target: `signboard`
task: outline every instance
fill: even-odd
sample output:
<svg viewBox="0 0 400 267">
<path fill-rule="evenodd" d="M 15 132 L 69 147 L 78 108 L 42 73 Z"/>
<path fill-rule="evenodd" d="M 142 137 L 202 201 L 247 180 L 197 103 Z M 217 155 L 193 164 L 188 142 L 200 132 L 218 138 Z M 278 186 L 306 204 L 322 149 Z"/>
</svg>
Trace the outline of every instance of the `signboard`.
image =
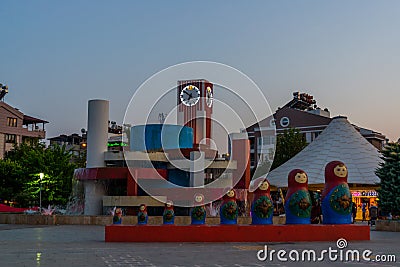
<svg viewBox="0 0 400 267">
<path fill-rule="evenodd" d="M 371 191 L 352 191 L 351 193 L 353 197 L 376 197 L 378 196 L 378 192 L 374 190 L 369 190 Z"/>
</svg>

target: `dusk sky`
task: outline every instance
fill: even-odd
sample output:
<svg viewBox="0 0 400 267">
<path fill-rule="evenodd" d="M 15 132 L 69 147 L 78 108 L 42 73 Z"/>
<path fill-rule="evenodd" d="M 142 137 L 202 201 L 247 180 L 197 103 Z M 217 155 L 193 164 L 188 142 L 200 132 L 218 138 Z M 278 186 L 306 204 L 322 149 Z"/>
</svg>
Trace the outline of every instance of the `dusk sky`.
<svg viewBox="0 0 400 267">
<path fill-rule="evenodd" d="M 201 60 L 219 62 L 232 66 L 249 76 L 263 91 L 272 109 L 282 106 L 292 98 L 292 92 L 299 91 L 312 94 L 321 108 L 327 107 L 333 115 L 346 115 L 351 123 L 383 133 L 392 141 L 400 138 L 400 1 L 196 1 L 80 1 L 11 1 L 1 0 L 0 5 L 0 83 L 9 85 L 9 92 L 4 99 L 7 103 L 20 109 L 26 114 L 44 119 L 50 122 L 46 127 L 48 138 L 63 134 L 79 133 L 81 128 L 86 128 L 87 110 L 87 101 L 91 99 L 110 99 L 110 119 L 122 123 L 125 110 L 135 90 L 149 77 L 165 68 L 178 63 Z"/>
</svg>

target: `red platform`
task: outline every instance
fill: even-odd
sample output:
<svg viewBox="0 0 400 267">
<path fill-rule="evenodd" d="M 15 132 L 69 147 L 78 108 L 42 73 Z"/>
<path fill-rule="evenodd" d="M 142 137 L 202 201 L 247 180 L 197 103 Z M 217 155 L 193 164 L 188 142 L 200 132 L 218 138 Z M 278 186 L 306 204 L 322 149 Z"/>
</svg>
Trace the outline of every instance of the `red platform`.
<svg viewBox="0 0 400 267">
<path fill-rule="evenodd" d="M 370 240 L 370 227 L 366 225 L 357 225 L 350 224 L 346 225 L 203 225 L 199 226 L 195 225 L 146 225 L 142 226 L 136 225 L 109 225 L 105 227 L 105 241 L 108 242 L 283 242 L 306 241 L 335 241 L 340 238 L 348 240 Z"/>
</svg>

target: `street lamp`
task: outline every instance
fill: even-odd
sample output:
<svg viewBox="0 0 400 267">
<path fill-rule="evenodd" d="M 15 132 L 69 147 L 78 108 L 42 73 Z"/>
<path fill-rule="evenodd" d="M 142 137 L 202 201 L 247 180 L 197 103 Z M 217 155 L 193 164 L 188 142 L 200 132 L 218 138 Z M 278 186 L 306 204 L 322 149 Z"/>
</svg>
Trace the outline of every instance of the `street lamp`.
<svg viewBox="0 0 400 267">
<path fill-rule="evenodd" d="M 39 211 L 41 214 L 42 208 L 42 180 L 44 176 L 44 173 L 39 173 L 40 181 L 40 189 L 39 194 L 40 192 L 39 196 L 40 194 L 39 205 Z"/>
</svg>

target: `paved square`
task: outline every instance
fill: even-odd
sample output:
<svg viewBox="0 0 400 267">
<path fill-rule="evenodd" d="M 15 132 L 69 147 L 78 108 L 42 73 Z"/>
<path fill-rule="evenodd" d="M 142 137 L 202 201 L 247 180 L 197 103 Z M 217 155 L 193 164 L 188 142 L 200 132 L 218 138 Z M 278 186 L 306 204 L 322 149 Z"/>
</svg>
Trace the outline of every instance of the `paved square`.
<svg viewBox="0 0 400 267">
<path fill-rule="evenodd" d="M 274 261 L 258 261 L 256 253 L 268 244 L 268 251 L 283 249 L 287 251 L 294 250 L 314 249 L 320 251 L 329 247 L 337 249 L 336 242 L 268 243 L 104 243 L 104 226 L 71 225 L 57 226 L 7 225 L 2 224 L 0 228 L 0 267 L 17 266 L 37 267 L 52 266 L 104 266 L 108 267 L 121 266 L 208 266 L 212 267 L 245 266 L 321 266 L 321 262 L 312 263 L 308 262 L 281 262 L 274 257 Z M 388 262 L 382 263 L 372 262 L 332 262 L 325 258 L 324 265 L 330 266 L 359 266 L 363 265 L 372 266 L 400 266 L 400 233 L 371 231 L 371 241 L 363 242 L 349 242 L 347 249 L 372 250 L 374 255 L 380 254 L 395 255 L 397 262 Z"/>
</svg>

